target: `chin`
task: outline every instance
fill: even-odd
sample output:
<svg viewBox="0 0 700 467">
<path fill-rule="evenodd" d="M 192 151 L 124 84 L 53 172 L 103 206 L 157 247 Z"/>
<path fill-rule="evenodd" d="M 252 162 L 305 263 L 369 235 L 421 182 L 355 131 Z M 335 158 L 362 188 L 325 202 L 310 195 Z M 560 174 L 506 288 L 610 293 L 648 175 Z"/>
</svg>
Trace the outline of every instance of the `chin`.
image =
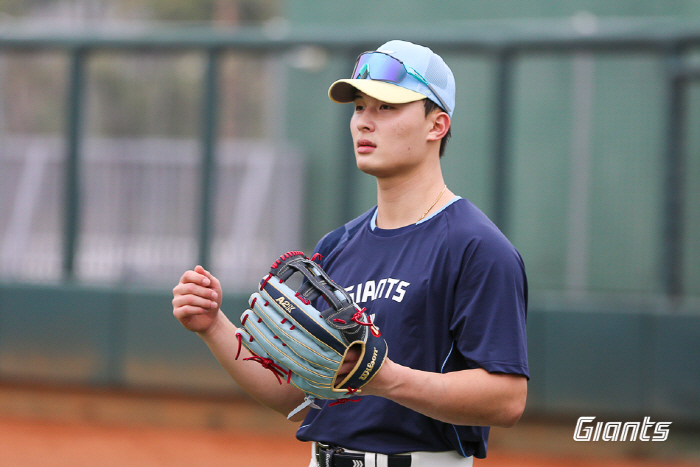
<svg viewBox="0 0 700 467">
<path fill-rule="evenodd" d="M 414 167 L 409 164 L 397 164 L 386 161 L 382 164 L 379 164 L 377 159 L 372 159 L 360 157 L 356 159 L 356 163 L 359 170 L 366 174 L 379 178 L 388 178 L 404 174 L 410 171 Z"/>
<path fill-rule="evenodd" d="M 357 165 L 358 169 L 364 173 L 376 177 L 380 177 L 384 176 L 388 171 L 381 167 L 379 167 L 375 164 L 368 163 L 358 160 Z"/>
</svg>

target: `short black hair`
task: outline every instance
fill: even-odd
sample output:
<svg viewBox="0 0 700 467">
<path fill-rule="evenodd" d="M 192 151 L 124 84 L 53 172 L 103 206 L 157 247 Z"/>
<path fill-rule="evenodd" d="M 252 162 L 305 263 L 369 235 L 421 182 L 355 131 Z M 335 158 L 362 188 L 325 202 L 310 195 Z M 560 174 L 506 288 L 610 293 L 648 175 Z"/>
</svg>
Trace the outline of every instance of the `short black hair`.
<svg viewBox="0 0 700 467">
<path fill-rule="evenodd" d="M 437 110 L 447 113 L 440 106 L 431 100 L 427 98 L 423 99 L 425 112 L 426 117 Z M 442 158 L 444 154 L 446 145 L 448 140 L 451 136 L 451 125 L 450 127 L 445 135 L 442 139 L 440 145 L 439 153 L 439 157 Z"/>
</svg>

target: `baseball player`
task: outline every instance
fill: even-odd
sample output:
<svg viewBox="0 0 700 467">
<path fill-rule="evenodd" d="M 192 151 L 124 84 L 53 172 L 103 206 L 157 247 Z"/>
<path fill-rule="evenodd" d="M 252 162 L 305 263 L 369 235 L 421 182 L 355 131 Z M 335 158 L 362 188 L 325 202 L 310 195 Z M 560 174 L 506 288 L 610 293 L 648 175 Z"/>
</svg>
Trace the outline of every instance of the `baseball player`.
<svg viewBox="0 0 700 467">
<path fill-rule="evenodd" d="M 329 96 L 335 102 L 355 105 L 350 125 L 358 169 L 377 178 L 377 206 L 324 237 L 313 252 L 326 274 L 341 285 L 360 311 L 352 320 L 379 330 L 388 350 L 380 364 L 366 366 L 373 373 L 361 389 L 361 397 L 351 397 L 358 388 L 350 387 L 345 399 L 319 398 L 310 400 L 304 381 L 280 364 L 274 377 L 275 363 L 244 347 L 233 345 L 242 335 L 252 340 L 254 328 L 236 328 L 220 310 L 222 295 L 219 281 L 201 266 L 185 273 L 174 290 L 174 314 L 186 328 L 199 334 L 231 376 L 256 400 L 302 423 L 296 437 L 312 443 L 311 466 L 470 466 L 474 457 L 486 457 L 489 426 L 513 426 L 524 411 L 529 376 L 526 349 L 527 282 L 523 262 L 518 252 L 487 217 L 469 201 L 451 192 L 444 181 L 440 165 L 455 105 L 455 84 L 453 74 L 442 58 L 425 47 L 403 41 L 389 41 L 376 50 L 360 54 L 350 79 L 342 79 L 330 85 Z M 368 356 L 349 347 L 335 375 L 341 380 Z M 266 311 L 260 301 L 252 300 L 250 316 Z M 282 384 L 279 374 L 288 375 L 293 384 Z M 249 364 L 251 358 L 265 365 Z"/>
</svg>

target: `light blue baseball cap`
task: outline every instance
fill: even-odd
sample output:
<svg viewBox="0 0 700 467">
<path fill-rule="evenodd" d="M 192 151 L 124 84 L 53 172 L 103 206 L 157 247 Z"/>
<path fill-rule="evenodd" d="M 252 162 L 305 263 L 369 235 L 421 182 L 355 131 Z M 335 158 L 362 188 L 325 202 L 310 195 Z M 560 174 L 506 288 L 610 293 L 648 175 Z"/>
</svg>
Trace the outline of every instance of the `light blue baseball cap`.
<svg viewBox="0 0 700 467">
<path fill-rule="evenodd" d="M 376 99 L 389 103 L 407 103 L 428 98 L 452 116 L 455 104 L 455 82 L 453 73 L 440 56 L 436 54 L 429 48 L 401 40 L 393 40 L 384 44 L 375 51 L 365 52 L 359 56 L 351 78 L 335 81 L 330 87 L 328 93 L 331 100 L 338 103 L 348 103 L 353 101 L 358 90 Z"/>
</svg>

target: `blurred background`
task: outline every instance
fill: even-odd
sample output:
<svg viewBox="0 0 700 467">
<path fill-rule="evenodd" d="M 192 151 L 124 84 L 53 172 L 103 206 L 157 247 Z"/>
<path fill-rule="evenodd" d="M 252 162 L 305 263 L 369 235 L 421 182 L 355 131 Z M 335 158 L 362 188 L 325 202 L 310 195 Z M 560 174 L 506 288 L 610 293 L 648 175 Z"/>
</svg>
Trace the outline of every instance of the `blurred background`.
<svg viewBox="0 0 700 467">
<path fill-rule="evenodd" d="M 527 410 L 518 429 L 494 432 L 491 451 L 561 454 L 657 462 L 700 462 L 700 0 L 394 0 L 342 2 L 303 0 L 0 0 L 0 418 L 16 423 L 37 420 L 198 428 L 220 433 L 252 419 L 262 431 L 292 437 L 293 429 L 247 406 L 247 399 L 213 359 L 205 345 L 171 317 L 171 290 L 185 270 L 202 263 L 223 281 L 224 308 L 234 321 L 245 308 L 248 295 L 272 260 L 290 248 L 311 252 L 319 237 L 375 204 L 375 181 L 355 170 L 348 123 L 352 108 L 331 103 L 326 94 L 331 81 L 349 75 L 357 55 L 395 37 L 429 46 L 451 65 L 458 85 L 452 137 L 442 164 L 449 188 L 481 207 L 509 237 L 525 259 L 531 293 L 528 326 L 531 375 Z M 605 421 L 672 421 L 667 443 L 573 443 L 575 420 L 584 414 Z M 23 432 L 36 441 L 34 427 L 13 425 L 2 433 Z M 176 400 L 190 409 L 164 409 Z M 143 465 L 176 465 L 146 460 Z"/>
</svg>

